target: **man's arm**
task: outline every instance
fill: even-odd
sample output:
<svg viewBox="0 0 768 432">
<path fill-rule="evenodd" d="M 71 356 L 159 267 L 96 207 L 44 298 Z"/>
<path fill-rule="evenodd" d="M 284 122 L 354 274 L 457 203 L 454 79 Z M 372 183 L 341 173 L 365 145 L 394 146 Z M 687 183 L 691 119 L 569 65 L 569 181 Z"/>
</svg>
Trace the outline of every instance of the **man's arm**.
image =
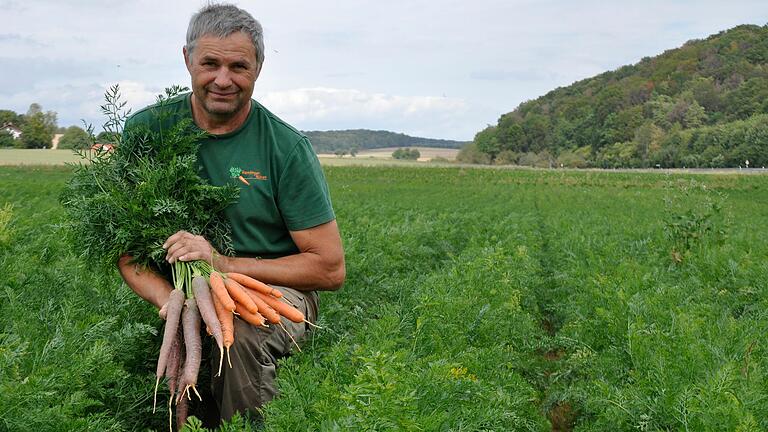
<svg viewBox="0 0 768 432">
<path fill-rule="evenodd" d="M 266 283 L 285 286 L 300 290 L 335 290 L 341 287 L 345 279 L 345 265 L 343 249 L 337 224 L 335 220 L 308 229 L 290 232 L 293 240 L 299 249 L 299 253 L 274 259 L 264 259 L 229 257 L 218 254 L 203 236 L 195 236 L 187 232 L 181 231 L 170 237 L 164 245 L 168 252 L 166 259 L 171 263 L 177 260 L 186 261 L 198 260 L 213 261 L 215 267 L 220 271 L 242 273 Z"/>
<path fill-rule="evenodd" d="M 159 308 L 160 308 L 166 303 L 173 288 L 167 280 L 150 269 L 142 268 L 135 264 L 131 264 L 132 257 L 125 255 L 118 260 L 118 268 L 122 277 L 126 283 L 137 295 Z"/>
</svg>

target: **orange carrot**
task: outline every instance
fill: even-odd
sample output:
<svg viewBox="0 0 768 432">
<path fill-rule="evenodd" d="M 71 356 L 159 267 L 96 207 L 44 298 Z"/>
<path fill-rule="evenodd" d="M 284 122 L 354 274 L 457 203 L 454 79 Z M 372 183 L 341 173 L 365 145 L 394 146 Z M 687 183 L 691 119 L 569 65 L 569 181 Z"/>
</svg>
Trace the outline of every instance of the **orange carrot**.
<svg viewBox="0 0 768 432">
<path fill-rule="evenodd" d="M 250 186 L 250 183 L 241 175 L 242 176 L 238 176 L 238 179 L 245 184 L 249 186 Z"/>
<path fill-rule="evenodd" d="M 234 302 L 227 290 L 223 279 L 221 274 L 215 271 L 210 273 L 209 283 L 210 281 L 210 286 L 214 294 L 214 297 L 218 297 L 220 301 L 225 309 L 230 311 L 234 311 L 235 307 Z"/>
<path fill-rule="evenodd" d="M 252 313 L 258 312 L 258 308 L 257 306 L 246 292 L 244 287 L 237 282 L 230 278 L 224 279 L 225 286 L 232 299 L 242 304 L 246 309 Z"/>
<path fill-rule="evenodd" d="M 231 368 L 231 362 L 229 358 L 229 350 L 234 342 L 234 317 L 233 312 L 224 308 L 217 296 L 212 296 L 216 313 L 221 325 L 223 345 L 227 352 L 228 362 Z M 219 375 L 223 361 L 223 351 L 220 355 L 220 360 Z"/>
<path fill-rule="evenodd" d="M 258 326 L 265 326 L 265 318 L 258 312 L 252 313 L 240 303 L 236 301 L 236 311 L 242 319 L 251 324 Z"/>
<path fill-rule="evenodd" d="M 280 314 L 295 323 L 300 323 L 305 321 L 305 317 L 302 312 L 290 305 L 278 299 L 260 293 L 256 293 L 261 299 Z"/>
<path fill-rule="evenodd" d="M 260 281 L 243 274 L 231 272 L 226 274 L 229 278 L 233 279 L 239 283 L 244 286 L 275 297 L 279 298 L 283 296 L 281 292 L 264 283 Z"/>
<path fill-rule="evenodd" d="M 269 322 L 273 324 L 277 324 L 281 321 L 279 313 L 258 296 L 259 292 L 248 288 L 246 288 L 246 291 L 252 299 L 257 306 L 260 312 Z"/>
</svg>

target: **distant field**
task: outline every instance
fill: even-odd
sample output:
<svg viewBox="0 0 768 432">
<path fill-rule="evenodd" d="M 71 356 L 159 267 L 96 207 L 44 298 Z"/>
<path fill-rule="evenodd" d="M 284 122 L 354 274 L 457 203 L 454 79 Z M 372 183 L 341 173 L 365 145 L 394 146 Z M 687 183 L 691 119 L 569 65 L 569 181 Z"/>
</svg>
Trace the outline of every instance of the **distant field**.
<svg viewBox="0 0 768 432">
<path fill-rule="evenodd" d="M 460 150 L 456 149 L 423 147 L 412 147 L 419 151 L 421 155 L 418 161 L 427 161 L 439 157 L 453 161 Z M 365 150 L 361 151 L 354 157 L 347 155 L 344 158 L 354 159 L 365 158 L 392 159 L 392 153 L 398 148 L 394 147 L 390 147 L 388 148 L 384 148 Z M 320 154 L 319 157 L 324 158 L 339 158 L 332 154 Z"/>
<path fill-rule="evenodd" d="M 61 165 L 79 161 L 80 157 L 71 150 L 32 149 L 0 149 L 0 166 L 23 165 Z"/>
<path fill-rule="evenodd" d="M 331 154 L 318 154 L 321 164 L 325 166 L 350 166 L 373 167 L 389 166 L 396 167 L 456 167 L 486 169 L 548 171 L 547 169 L 538 169 L 508 165 L 476 165 L 456 163 L 455 156 L 459 150 L 453 149 L 427 148 L 417 147 L 423 156 L 417 161 L 396 160 L 391 158 L 391 154 L 396 148 L 385 148 L 360 152 L 355 158 L 348 155 L 341 158 Z M 0 166 L 24 166 L 43 165 L 48 166 L 63 165 L 80 161 L 79 156 L 70 150 L 30 149 L 0 149 Z M 641 173 L 692 174 L 768 174 L 768 170 L 761 168 L 746 169 L 736 168 L 723 168 L 719 169 L 615 169 L 611 170 L 593 169 L 559 169 L 555 171 L 580 171 Z M 432 159 L 439 156 L 451 162 L 432 162 Z"/>
<path fill-rule="evenodd" d="M 408 166 L 406 165 L 420 166 L 438 156 L 453 161 L 459 150 L 453 149 L 417 148 L 423 156 L 417 161 L 403 161 L 391 159 L 391 154 L 395 148 L 372 150 L 358 153 L 356 157 L 347 156 L 340 158 L 332 154 L 318 154 L 322 164 L 336 166 L 341 165 L 378 166 L 385 165 Z M 79 161 L 81 157 L 69 150 L 29 149 L 0 149 L 0 166 L 35 165 L 62 165 Z"/>
</svg>

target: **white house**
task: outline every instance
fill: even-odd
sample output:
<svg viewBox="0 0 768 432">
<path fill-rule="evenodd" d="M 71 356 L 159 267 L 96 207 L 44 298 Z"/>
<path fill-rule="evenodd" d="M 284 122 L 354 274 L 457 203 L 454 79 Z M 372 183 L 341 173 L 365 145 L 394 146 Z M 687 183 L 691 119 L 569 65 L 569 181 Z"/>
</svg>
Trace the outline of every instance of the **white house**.
<svg viewBox="0 0 768 432">
<path fill-rule="evenodd" d="M 7 124 L 3 125 L 2 130 L 4 130 L 12 135 L 14 139 L 18 139 L 21 137 L 22 133 L 20 129 L 11 123 L 5 123 Z"/>
</svg>

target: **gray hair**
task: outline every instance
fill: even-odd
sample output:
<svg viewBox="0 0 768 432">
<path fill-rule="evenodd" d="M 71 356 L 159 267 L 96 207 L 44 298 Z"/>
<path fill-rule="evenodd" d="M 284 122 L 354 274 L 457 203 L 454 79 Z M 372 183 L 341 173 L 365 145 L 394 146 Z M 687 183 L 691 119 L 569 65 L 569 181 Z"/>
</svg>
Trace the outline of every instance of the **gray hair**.
<svg viewBox="0 0 768 432">
<path fill-rule="evenodd" d="M 208 35 L 224 38 L 234 33 L 242 31 L 251 38 L 255 48 L 257 61 L 260 66 L 264 60 L 264 53 L 263 30 L 261 25 L 250 13 L 231 4 L 221 4 L 211 3 L 198 11 L 190 20 L 186 36 L 186 51 L 191 55 L 197 41 L 200 37 Z"/>
</svg>

